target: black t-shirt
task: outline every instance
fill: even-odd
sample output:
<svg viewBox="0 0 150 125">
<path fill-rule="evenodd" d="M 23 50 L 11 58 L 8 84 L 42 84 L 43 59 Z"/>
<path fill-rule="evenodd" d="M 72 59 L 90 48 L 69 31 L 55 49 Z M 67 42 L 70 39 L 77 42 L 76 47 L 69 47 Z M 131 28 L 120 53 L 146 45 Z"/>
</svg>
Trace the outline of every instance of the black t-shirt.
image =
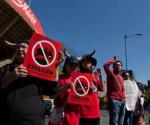
<svg viewBox="0 0 150 125">
<path fill-rule="evenodd" d="M 46 94 L 51 95 L 56 93 L 57 91 L 56 87 L 57 83 L 56 82 L 44 81 L 44 80 L 33 77 L 28 76 L 24 78 L 17 78 L 4 90 L 0 92 L 0 120 L 4 121 L 5 124 L 18 125 L 22 124 L 25 125 L 43 125 L 44 123 L 44 104 L 43 104 L 41 95 L 44 94 Z M 1 74 L 1 78 L 11 71 L 13 71 L 15 66 L 13 65 L 7 65 L 7 66 L 3 68 Z"/>
</svg>

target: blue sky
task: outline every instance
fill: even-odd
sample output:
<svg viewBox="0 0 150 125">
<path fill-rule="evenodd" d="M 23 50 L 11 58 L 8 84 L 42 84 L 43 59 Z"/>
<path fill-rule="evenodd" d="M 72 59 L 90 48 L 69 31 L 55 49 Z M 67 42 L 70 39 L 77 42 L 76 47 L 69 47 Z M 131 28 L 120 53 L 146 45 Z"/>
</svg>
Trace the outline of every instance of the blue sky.
<svg viewBox="0 0 150 125">
<path fill-rule="evenodd" d="M 137 33 L 142 33 L 144 36 L 134 36 L 127 39 L 128 68 L 133 70 L 135 74 L 137 80 L 147 84 L 147 80 L 150 79 L 150 60 L 149 56 L 150 46 L 150 1 L 148 0 L 32 0 L 31 7 L 34 11 L 42 24 L 47 37 L 53 39 L 62 43 L 75 55 L 80 56 L 91 51 L 94 48 L 96 48 L 96 53 L 94 57 L 97 59 L 98 63 L 97 67 L 101 68 L 103 72 L 103 79 L 105 79 L 105 73 L 103 69 L 103 65 L 107 60 L 111 59 L 114 55 L 118 55 L 120 60 L 122 60 L 125 68 L 125 63 L 124 40 L 124 35 L 131 35 Z"/>
</svg>

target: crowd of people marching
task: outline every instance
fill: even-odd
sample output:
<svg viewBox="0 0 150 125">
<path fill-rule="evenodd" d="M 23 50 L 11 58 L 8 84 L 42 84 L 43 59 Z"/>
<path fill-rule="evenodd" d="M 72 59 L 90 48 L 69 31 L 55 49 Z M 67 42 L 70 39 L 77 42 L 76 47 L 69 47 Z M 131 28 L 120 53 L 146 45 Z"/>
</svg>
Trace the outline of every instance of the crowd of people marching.
<svg viewBox="0 0 150 125">
<path fill-rule="evenodd" d="M 102 76 L 101 72 L 95 72 L 95 68 L 97 64 L 97 60 L 93 57 L 92 57 L 95 52 L 88 54 L 83 55 L 80 59 L 72 55 L 69 55 L 65 58 L 63 68 L 58 81 L 48 81 L 29 76 L 27 69 L 23 65 L 24 58 L 28 50 L 29 42 L 24 40 L 19 43 L 16 48 L 16 56 L 11 64 L 5 66 L 1 68 L 0 79 L 0 123 L 6 125 L 44 125 L 44 105 L 42 99 L 42 94 L 51 96 L 54 100 L 54 107 L 51 115 L 50 116 L 49 125 L 99 125 L 101 116 L 100 109 L 100 103 L 98 97 L 98 91 L 103 91 L 103 83 Z M 137 85 L 133 77 L 126 71 L 121 74 L 122 68 L 122 63 L 115 55 L 113 58 L 104 64 L 104 69 L 106 73 L 107 79 L 107 90 L 108 106 L 109 114 L 110 118 L 109 125 L 140 125 L 140 120 L 144 119 L 143 98 L 142 94 Z M 72 82 L 72 78 L 76 72 L 81 72 L 79 73 L 86 74 L 91 80 L 90 87 L 88 92 L 89 100 L 90 98 L 89 104 L 76 104 L 68 103 L 67 100 L 70 93 L 70 90 L 74 88 L 74 84 Z"/>
</svg>

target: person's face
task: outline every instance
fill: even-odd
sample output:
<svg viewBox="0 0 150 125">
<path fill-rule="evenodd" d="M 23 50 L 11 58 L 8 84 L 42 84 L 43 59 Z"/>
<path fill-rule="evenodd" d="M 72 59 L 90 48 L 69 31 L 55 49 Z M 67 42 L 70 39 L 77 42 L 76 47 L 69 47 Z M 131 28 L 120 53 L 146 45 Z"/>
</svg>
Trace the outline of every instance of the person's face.
<svg viewBox="0 0 150 125">
<path fill-rule="evenodd" d="M 121 62 L 117 62 L 113 65 L 115 66 L 113 67 L 115 71 L 119 71 L 117 72 L 121 71 L 122 67 L 122 66 Z"/>
<path fill-rule="evenodd" d="M 16 54 L 18 59 L 24 59 L 25 55 L 27 54 L 28 48 L 28 44 L 26 43 L 20 43 L 18 46 L 17 50 L 17 54 Z"/>
<path fill-rule="evenodd" d="M 66 67 L 67 73 L 71 73 L 77 71 L 78 67 L 78 64 L 72 62 L 68 62 L 66 65 Z"/>
<path fill-rule="evenodd" d="M 129 73 L 125 73 L 123 77 L 124 77 L 124 80 L 129 80 L 130 78 L 130 77 Z"/>
<path fill-rule="evenodd" d="M 94 70 L 94 67 L 91 60 L 87 59 L 86 59 L 82 62 L 82 66 L 86 69 L 91 70 L 89 71 Z"/>
</svg>

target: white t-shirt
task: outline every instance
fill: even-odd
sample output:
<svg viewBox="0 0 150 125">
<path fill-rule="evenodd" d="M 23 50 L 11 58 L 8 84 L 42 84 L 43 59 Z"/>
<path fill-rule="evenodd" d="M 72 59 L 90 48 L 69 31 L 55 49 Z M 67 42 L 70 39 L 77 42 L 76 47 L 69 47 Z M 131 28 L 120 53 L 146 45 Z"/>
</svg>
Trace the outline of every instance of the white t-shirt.
<svg viewBox="0 0 150 125">
<path fill-rule="evenodd" d="M 134 111 L 135 110 L 135 106 L 137 101 L 140 94 L 139 88 L 138 87 L 135 81 L 133 80 L 126 80 L 124 81 L 125 85 L 125 92 L 126 100 L 125 105 L 127 110 L 130 111 Z"/>
</svg>

